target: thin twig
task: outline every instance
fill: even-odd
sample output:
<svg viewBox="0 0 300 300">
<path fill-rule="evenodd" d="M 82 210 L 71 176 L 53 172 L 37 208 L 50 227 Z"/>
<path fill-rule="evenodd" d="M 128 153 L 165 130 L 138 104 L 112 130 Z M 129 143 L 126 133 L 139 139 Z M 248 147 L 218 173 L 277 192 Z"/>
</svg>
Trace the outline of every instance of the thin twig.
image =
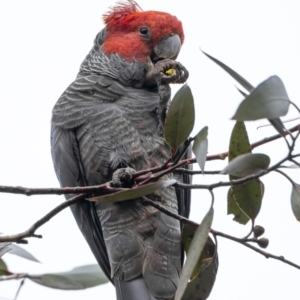
<svg viewBox="0 0 300 300">
<path fill-rule="evenodd" d="M 212 200 L 211 198 L 211 207 L 213 207 L 215 201 L 215 197 L 212 189 L 207 190 L 210 192 Z"/>
<path fill-rule="evenodd" d="M 250 145 L 250 148 L 253 149 L 260 146 L 283 137 L 279 134 L 277 134 L 272 136 L 265 138 Z M 133 173 L 133 178 L 135 178 L 146 174 L 150 172 L 155 173 L 160 171 L 164 169 L 162 166 L 158 166 L 150 169 L 139 171 L 134 174 Z M 208 161 L 215 160 L 223 160 L 227 157 L 228 157 L 229 152 L 223 152 L 221 153 L 207 156 L 206 160 Z M 297 125 L 287 130 L 290 134 L 291 133 L 298 131 L 300 134 L 300 124 Z M 179 161 L 178 163 L 186 161 L 186 164 L 191 164 L 196 163 L 196 159 L 194 158 L 192 159 Z M 173 165 L 169 164 L 168 167 Z"/>
<path fill-rule="evenodd" d="M 149 205 L 155 208 L 169 216 L 170 216 L 178 220 L 184 224 L 187 224 L 198 227 L 196 226 L 200 225 L 186 218 L 175 213 L 174 213 L 168 209 L 154 201 L 144 196 L 143 198 L 142 196 L 142 203 L 146 205 Z"/>
<path fill-rule="evenodd" d="M 293 159 L 291 161 L 296 165 L 299 167 L 300 167 L 300 163 L 297 161 Z"/>
<path fill-rule="evenodd" d="M 275 140 L 282 138 L 283 137 L 279 134 L 278 134 L 271 136 L 251 144 L 249 148 L 253 149 L 260 146 Z M 228 152 L 222 152 L 224 153 L 208 156 L 207 155 L 207 160 L 216 160 L 220 159 L 223 160 L 228 156 Z M 290 133 L 296 132 L 300 132 L 300 124 L 297 125 L 287 130 L 286 135 L 287 135 Z"/>
<path fill-rule="evenodd" d="M 72 205 L 81 200 L 89 195 L 88 193 L 86 194 L 81 194 L 77 195 L 70 199 L 66 201 L 65 201 L 56 207 L 39 220 L 33 224 L 30 228 L 25 231 L 24 232 L 12 235 L 0 236 L 0 242 L 16 242 L 20 241 L 20 240 L 24 242 L 24 238 L 32 237 L 41 238 L 43 237 L 40 235 L 35 234 L 35 231 L 40 227 L 51 219 L 60 212 L 66 208 Z"/>
<path fill-rule="evenodd" d="M 97 186 L 76 187 L 54 188 L 29 188 L 18 186 L 0 186 L 0 192 L 5 193 L 18 194 L 22 194 L 27 196 L 38 195 L 48 195 L 52 194 L 57 195 L 74 194 L 85 193 L 94 193 L 98 192 L 109 191 L 111 190 L 108 184 L 109 183 L 105 183 Z"/>
<path fill-rule="evenodd" d="M 250 235 L 251 236 L 252 235 L 255 224 L 255 220 L 251 219 L 251 227 L 249 233 L 242 239 L 248 239 Z"/>
<path fill-rule="evenodd" d="M 298 265 L 286 259 L 282 256 L 277 256 L 262 250 L 250 244 L 249 244 L 241 239 L 237 238 L 233 236 L 228 235 L 224 233 L 211 229 L 210 231 L 213 235 L 218 236 L 231 240 L 240 244 L 251 249 L 256 252 L 266 257 L 267 258 L 272 258 L 276 260 L 278 260 L 284 263 L 294 267 L 300 270 L 300 265 Z"/>
<path fill-rule="evenodd" d="M 25 282 L 25 278 L 24 277 L 20 283 L 19 287 L 16 293 L 14 300 L 17 300 L 19 294 L 21 289 L 23 286 Z"/>
<path fill-rule="evenodd" d="M 197 171 L 190 170 L 183 168 L 176 168 L 176 171 L 174 172 L 181 174 L 183 173 L 191 175 L 203 175 L 201 174 L 210 175 L 220 175 L 221 170 L 215 171 L 206 171 L 202 172 L 201 170 Z"/>
<path fill-rule="evenodd" d="M 248 182 L 259 178 L 271 172 L 272 171 L 276 170 L 285 162 L 289 160 L 291 160 L 292 155 L 291 154 L 291 150 L 290 148 L 288 155 L 284 158 L 268 169 L 267 170 L 263 170 L 257 174 L 250 175 L 239 179 L 226 182 L 220 182 L 207 185 L 193 184 L 186 184 L 178 182 L 175 185 L 176 187 L 184 189 L 209 189 L 211 190 L 215 188 L 222 187 L 240 185 L 244 184 Z"/>
<path fill-rule="evenodd" d="M 177 164 L 180 160 L 184 154 L 185 154 L 191 143 L 194 139 L 195 138 L 188 138 L 181 147 L 178 148 L 174 156 L 173 157 L 173 164 Z"/>
<path fill-rule="evenodd" d="M 214 236 L 218 236 L 231 240 L 251 249 L 267 258 L 273 258 L 273 259 L 281 261 L 298 269 L 300 269 L 300 266 L 288 260 L 287 260 L 282 256 L 277 256 L 270 253 L 264 251 L 252 245 L 247 243 L 247 241 L 250 242 L 256 242 L 256 241 L 249 239 L 242 239 L 217 231 L 213 229 L 210 229 L 210 231 Z M 197 227 L 199 226 L 199 224 L 174 213 L 167 209 L 161 205 L 151 200 L 146 197 L 143 197 L 143 203 L 154 207 L 164 213 L 178 220 L 183 223 L 191 225 Z"/>
<path fill-rule="evenodd" d="M 155 180 L 161 177 L 174 171 L 179 167 L 187 164 L 194 159 L 186 159 L 174 165 L 169 166 L 169 168 L 165 170 L 163 170 L 150 176 L 145 180 L 139 183 L 138 185 L 142 185 L 148 183 L 150 181 Z M 138 178 L 136 178 L 136 181 L 138 181 Z"/>
<path fill-rule="evenodd" d="M 7 275 L 0 276 L 0 281 L 16 280 L 25 278 L 29 278 L 29 275 L 25 273 L 18 274 L 17 272 L 17 274 Z"/>
<path fill-rule="evenodd" d="M 295 182 L 285 173 L 280 170 L 279 171 L 278 169 L 274 171 L 277 172 L 281 174 L 283 176 L 294 186 L 295 184 Z"/>
<path fill-rule="evenodd" d="M 300 115 L 300 109 L 299 108 L 294 102 L 290 101 L 290 104 L 293 105 Z"/>
<path fill-rule="evenodd" d="M 219 187 L 224 187 L 231 186 L 242 185 L 250 181 L 257 179 L 262 176 L 268 173 L 268 170 L 267 170 L 255 175 L 251 175 L 237 180 L 220 182 L 211 184 L 204 185 L 200 184 L 186 184 L 178 182 L 173 186 L 175 186 L 179 188 L 186 189 L 207 189 L 212 190 Z"/>
</svg>

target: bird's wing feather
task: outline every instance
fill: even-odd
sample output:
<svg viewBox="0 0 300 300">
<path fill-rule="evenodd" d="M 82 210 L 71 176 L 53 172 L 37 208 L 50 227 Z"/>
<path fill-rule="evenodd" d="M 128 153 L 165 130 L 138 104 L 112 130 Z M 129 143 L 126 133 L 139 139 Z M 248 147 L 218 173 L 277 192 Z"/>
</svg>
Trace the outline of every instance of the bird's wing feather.
<svg viewBox="0 0 300 300">
<path fill-rule="evenodd" d="M 186 218 L 189 218 L 191 202 L 191 190 L 189 189 L 184 189 L 176 188 L 176 192 L 178 203 L 178 214 Z M 176 178 L 186 184 L 191 184 L 192 182 L 192 176 L 188 174 L 184 173 L 180 174 L 179 178 Z M 182 158 L 184 160 L 192 157 L 192 147 L 190 146 L 185 153 Z M 185 165 L 184 168 L 188 170 L 192 170 L 192 164 L 188 164 L 190 165 Z"/>
<path fill-rule="evenodd" d="M 100 184 L 110 180 L 111 175 L 115 168 L 119 167 L 120 155 L 133 152 L 138 153 L 141 158 L 143 156 L 135 133 L 131 134 L 132 141 L 126 139 L 126 134 L 130 130 L 125 118 L 122 118 L 123 111 L 114 103 L 121 98 L 125 106 L 136 105 L 139 111 L 154 111 L 157 105 L 158 97 L 153 92 L 126 87 L 115 81 L 104 76 L 88 75 L 89 76 L 78 77 L 68 88 L 59 99 L 53 110 L 51 134 L 51 144 L 54 167 L 59 181 L 62 187 L 82 186 Z M 72 206 L 72 211 L 79 226 L 97 260 L 107 277 L 111 280 L 111 271 L 101 225 L 94 204 L 88 201 L 82 201 Z M 145 131 L 155 131 L 151 119 L 144 120 L 142 114 L 136 114 L 131 118 L 144 123 L 143 127 Z M 150 140 L 144 144 L 151 144 L 155 141 Z M 135 104 L 131 102 L 131 98 L 135 99 Z M 130 99 L 125 95 L 131 94 Z M 148 163 L 140 161 L 141 164 Z M 153 99 L 152 103 L 148 99 Z"/>
<path fill-rule="evenodd" d="M 98 112 L 92 99 L 96 97 L 98 106 L 106 102 L 120 96 L 112 91 L 107 92 L 109 84 L 104 77 L 100 82 L 97 76 L 92 75 L 81 78 L 77 78 L 62 95 L 53 109 L 51 132 L 51 150 L 55 171 L 61 186 L 65 187 L 84 186 L 88 184 L 82 161 L 76 134 L 76 130 L 82 125 L 97 116 Z M 72 206 L 71 209 L 79 227 L 87 241 L 94 255 L 105 274 L 112 282 L 110 266 L 101 226 L 94 204 L 88 201 L 83 200 Z M 68 194 L 67 199 L 73 196 Z"/>
<path fill-rule="evenodd" d="M 64 130 L 52 124 L 51 131 L 51 147 L 54 166 L 56 173 L 62 187 L 85 186 L 85 181 L 84 176 L 77 145 L 75 134 L 72 130 Z M 71 206 L 71 209 L 79 227 L 88 243 L 94 255 L 106 276 L 113 282 L 110 276 L 111 271 L 106 248 L 103 237 L 101 225 L 97 216 L 95 209 L 94 204 L 88 201 L 83 200 Z M 67 195 L 67 199 L 75 195 Z"/>
</svg>

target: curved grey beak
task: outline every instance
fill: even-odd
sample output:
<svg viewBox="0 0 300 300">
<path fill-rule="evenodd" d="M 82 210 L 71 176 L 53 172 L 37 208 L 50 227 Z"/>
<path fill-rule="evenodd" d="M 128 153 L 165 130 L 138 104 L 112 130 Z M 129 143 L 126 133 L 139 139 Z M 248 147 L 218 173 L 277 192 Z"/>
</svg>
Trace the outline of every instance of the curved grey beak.
<svg viewBox="0 0 300 300">
<path fill-rule="evenodd" d="M 154 51 L 155 55 L 159 58 L 164 58 L 173 59 L 177 57 L 180 51 L 181 47 L 181 41 L 178 35 L 176 34 L 173 35 L 168 37 L 164 39 L 158 44 L 154 47 Z"/>
</svg>

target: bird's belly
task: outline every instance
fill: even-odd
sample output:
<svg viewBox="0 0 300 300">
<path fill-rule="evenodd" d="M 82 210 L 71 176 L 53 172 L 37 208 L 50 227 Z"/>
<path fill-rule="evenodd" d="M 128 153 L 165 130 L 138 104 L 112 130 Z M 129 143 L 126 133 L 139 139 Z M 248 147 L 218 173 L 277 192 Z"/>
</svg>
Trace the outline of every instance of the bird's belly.
<svg viewBox="0 0 300 300">
<path fill-rule="evenodd" d="M 155 221 L 159 213 L 154 207 L 145 206 L 141 203 L 142 199 L 138 199 L 134 200 L 131 200 L 120 203 L 100 203 L 96 204 L 98 216 L 101 222 L 102 226 L 110 237 L 121 232 L 125 229 L 132 230 L 136 231 L 139 235 L 146 237 L 151 235 L 155 230 Z"/>
<path fill-rule="evenodd" d="M 172 274 L 179 274 L 181 265 L 181 233 L 179 221 L 162 213 L 153 207 L 143 205 L 141 198 L 120 203 L 96 203 L 97 212 L 102 225 L 102 229 L 105 242 L 108 252 L 112 272 L 111 276 L 117 276 L 126 281 L 148 274 L 162 278 L 170 273 L 170 269 L 172 269 Z M 168 201 L 171 205 L 176 206 L 174 202 L 178 202 L 174 194 L 174 198 Z"/>
</svg>

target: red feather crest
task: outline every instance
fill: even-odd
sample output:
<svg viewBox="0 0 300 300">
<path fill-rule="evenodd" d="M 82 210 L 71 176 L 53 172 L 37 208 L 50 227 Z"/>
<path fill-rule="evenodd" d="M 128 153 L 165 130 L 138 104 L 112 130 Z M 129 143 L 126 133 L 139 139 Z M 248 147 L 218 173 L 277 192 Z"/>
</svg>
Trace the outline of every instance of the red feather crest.
<svg viewBox="0 0 300 300">
<path fill-rule="evenodd" d="M 143 11 L 136 1 L 132 0 L 124 0 L 126 1 L 121 1 L 117 2 L 115 6 L 111 7 L 109 12 L 103 15 L 103 19 L 105 24 L 107 24 L 114 20 L 115 21 L 125 16 L 126 15 L 134 13 Z"/>
</svg>

